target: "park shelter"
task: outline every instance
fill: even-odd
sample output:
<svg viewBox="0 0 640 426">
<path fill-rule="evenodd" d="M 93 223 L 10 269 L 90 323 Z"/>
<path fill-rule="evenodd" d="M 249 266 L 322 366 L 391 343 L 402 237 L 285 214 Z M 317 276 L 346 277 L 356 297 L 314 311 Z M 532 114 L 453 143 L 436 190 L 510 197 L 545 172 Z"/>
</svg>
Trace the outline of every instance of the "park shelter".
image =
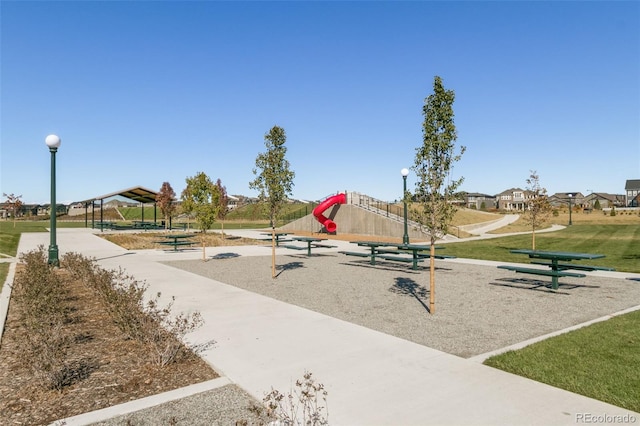
<svg viewBox="0 0 640 426">
<path fill-rule="evenodd" d="M 142 210 L 142 220 L 144 223 L 144 205 L 147 204 L 153 203 L 154 209 L 153 222 L 156 223 L 157 219 L 157 207 L 156 200 L 157 192 L 151 190 L 140 186 L 137 186 L 121 190 L 106 194 L 82 201 L 81 203 L 85 206 L 85 227 L 88 227 L 88 206 L 91 205 L 91 216 L 92 228 L 95 227 L 95 209 L 96 201 L 99 201 L 100 218 L 98 222 L 103 223 L 104 221 L 103 215 L 104 205 L 104 200 L 116 197 L 121 197 L 138 202 L 139 202 Z"/>
</svg>

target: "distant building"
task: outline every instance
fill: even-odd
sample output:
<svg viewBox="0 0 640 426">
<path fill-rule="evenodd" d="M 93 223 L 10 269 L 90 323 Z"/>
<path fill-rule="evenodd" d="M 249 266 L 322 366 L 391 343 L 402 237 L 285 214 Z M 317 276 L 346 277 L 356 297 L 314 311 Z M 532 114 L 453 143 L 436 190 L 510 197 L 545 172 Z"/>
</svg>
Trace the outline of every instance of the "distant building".
<svg viewBox="0 0 640 426">
<path fill-rule="evenodd" d="M 496 196 L 498 208 L 499 210 L 510 211 L 525 211 L 528 204 L 528 200 L 532 197 L 530 191 L 525 190 L 518 188 L 511 188 L 500 193 Z"/>
<path fill-rule="evenodd" d="M 634 179 L 630 180 L 627 180 L 625 186 L 625 206 L 630 207 L 638 207 L 640 198 L 640 179 Z"/>
<path fill-rule="evenodd" d="M 493 209 L 496 208 L 496 196 L 486 194 L 469 192 L 471 193 L 466 193 L 464 199 L 466 208 L 469 208 L 479 210 Z"/>
<path fill-rule="evenodd" d="M 584 207 L 585 201 L 584 195 L 580 192 L 565 192 L 563 193 L 555 193 L 549 197 L 549 202 L 551 206 L 555 207 L 559 207 L 564 206 L 568 207 L 570 203 L 575 208 L 581 207 L 580 208 Z"/>
</svg>

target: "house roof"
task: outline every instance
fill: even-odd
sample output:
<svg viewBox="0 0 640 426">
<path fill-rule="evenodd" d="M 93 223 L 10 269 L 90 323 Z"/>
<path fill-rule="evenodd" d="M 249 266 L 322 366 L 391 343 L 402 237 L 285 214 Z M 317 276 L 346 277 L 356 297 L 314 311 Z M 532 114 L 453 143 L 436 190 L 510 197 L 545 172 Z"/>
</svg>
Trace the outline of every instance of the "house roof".
<svg viewBox="0 0 640 426">
<path fill-rule="evenodd" d="M 640 179 L 630 179 L 632 180 L 627 180 L 625 186 L 625 190 L 627 190 L 640 189 Z"/>
<path fill-rule="evenodd" d="M 91 202 L 97 200 L 103 200 L 114 197 L 119 196 L 143 203 L 154 203 L 156 199 L 157 192 L 151 190 L 141 186 L 137 186 L 106 194 L 82 201 L 84 202 Z"/>
</svg>

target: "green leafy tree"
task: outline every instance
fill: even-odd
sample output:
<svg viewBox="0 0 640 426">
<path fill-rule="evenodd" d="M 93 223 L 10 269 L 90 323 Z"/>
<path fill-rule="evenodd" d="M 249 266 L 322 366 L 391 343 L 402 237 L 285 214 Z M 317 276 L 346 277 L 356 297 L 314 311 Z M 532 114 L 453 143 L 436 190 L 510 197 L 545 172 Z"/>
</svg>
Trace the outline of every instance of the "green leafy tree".
<svg viewBox="0 0 640 426">
<path fill-rule="evenodd" d="M 593 207 L 595 211 L 596 210 L 600 210 L 602 209 L 601 206 L 599 199 L 596 199 L 596 200 Z"/>
<path fill-rule="evenodd" d="M 170 219 L 176 210 L 176 196 L 175 192 L 169 182 L 163 182 L 160 190 L 156 196 L 156 202 L 160 209 L 162 213 L 165 220 L 165 229 L 169 228 Z"/>
<path fill-rule="evenodd" d="M 219 200 L 219 211 L 217 219 L 221 221 L 221 230 L 222 238 L 224 241 L 224 220 L 228 212 L 229 212 L 228 205 L 229 198 L 227 194 L 226 187 L 222 185 L 221 181 L 222 180 L 218 178 L 216 182 L 216 186 L 218 189 L 220 195 Z"/>
<path fill-rule="evenodd" d="M 528 201 L 528 207 L 522 216 L 525 222 L 532 227 L 532 250 L 535 250 L 535 234 L 536 230 L 546 223 L 551 213 L 552 208 L 547 196 L 547 190 L 541 186 L 539 176 L 536 171 L 530 171 L 530 176 L 526 181 L 529 200 Z"/>
<path fill-rule="evenodd" d="M 193 177 L 186 178 L 186 186 L 181 195 L 183 210 L 185 213 L 193 215 L 201 233 L 202 243 L 203 261 L 207 260 L 205 251 L 206 243 L 206 233 L 213 225 L 219 214 L 220 205 L 219 201 L 220 195 L 218 188 L 204 172 L 200 172 Z"/>
<path fill-rule="evenodd" d="M 16 219 L 17 215 L 21 208 L 23 204 L 21 200 L 22 195 L 16 195 L 13 193 L 9 194 L 3 193 L 3 195 L 6 199 L 5 203 L 12 212 L 13 224 L 14 229 L 16 225 Z"/>
<path fill-rule="evenodd" d="M 253 172 L 256 178 L 249 183 L 249 188 L 259 190 L 259 200 L 266 205 L 272 230 L 272 278 L 276 278 L 275 265 L 275 225 L 282 206 L 287 202 L 289 195 L 291 195 L 295 174 L 290 168 L 289 162 L 286 158 L 286 134 L 283 128 L 274 126 L 264 137 L 267 150 L 257 156 Z"/>
<path fill-rule="evenodd" d="M 454 121 L 453 103 L 455 98 L 454 90 L 445 90 L 440 77 L 436 76 L 433 83 L 434 93 L 428 96 L 423 107 L 423 144 L 417 148 L 413 169 L 417 176 L 416 191 L 413 197 L 417 203 L 417 208 L 412 209 L 414 219 L 429 236 L 431 245 L 430 254 L 430 299 L 429 310 L 431 314 L 435 314 L 435 242 L 446 234 L 457 209 L 452 201 L 460 197 L 458 190 L 464 179 L 452 180 L 451 175 L 454 163 L 460 160 L 466 148 L 462 145 L 457 155 L 454 143 L 457 139 L 457 133 Z M 410 199 L 409 193 L 404 198 Z"/>
</svg>

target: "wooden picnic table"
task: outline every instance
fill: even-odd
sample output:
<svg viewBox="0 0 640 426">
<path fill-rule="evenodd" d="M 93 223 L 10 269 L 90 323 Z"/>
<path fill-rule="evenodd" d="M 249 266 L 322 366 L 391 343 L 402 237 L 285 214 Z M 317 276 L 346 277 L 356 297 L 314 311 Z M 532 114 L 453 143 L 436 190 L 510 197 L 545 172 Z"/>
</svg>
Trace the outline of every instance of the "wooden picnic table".
<svg viewBox="0 0 640 426">
<path fill-rule="evenodd" d="M 190 246 L 196 243 L 190 239 L 196 235 L 194 234 L 168 234 L 161 236 L 165 239 L 157 242 L 157 243 L 162 245 L 166 245 L 173 246 L 174 251 L 177 251 L 178 246 Z"/>
<path fill-rule="evenodd" d="M 558 289 L 558 277 L 569 277 L 584 278 L 586 274 L 567 271 L 568 270 L 593 271 L 600 270 L 613 271 L 613 268 L 595 266 L 590 265 L 565 263 L 577 260 L 589 260 L 602 258 L 606 255 L 599 254 L 568 252 L 532 250 L 524 249 L 510 250 L 511 253 L 527 255 L 530 259 L 534 259 L 529 263 L 540 265 L 548 266 L 550 269 L 544 269 L 530 268 L 511 265 L 499 265 L 498 268 L 505 269 L 521 273 L 550 276 L 552 279 L 552 289 Z"/>
</svg>

